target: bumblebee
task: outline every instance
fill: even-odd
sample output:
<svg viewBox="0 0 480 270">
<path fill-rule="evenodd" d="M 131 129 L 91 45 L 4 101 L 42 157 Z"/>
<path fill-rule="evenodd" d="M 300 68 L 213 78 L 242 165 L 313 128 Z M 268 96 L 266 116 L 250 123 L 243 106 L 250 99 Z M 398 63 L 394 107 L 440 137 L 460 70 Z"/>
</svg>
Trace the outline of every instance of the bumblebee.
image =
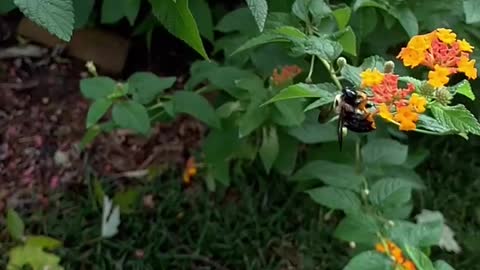
<svg viewBox="0 0 480 270">
<path fill-rule="evenodd" d="M 341 94 L 337 95 L 334 102 L 335 110 L 339 117 L 338 122 L 337 133 L 340 149 L 342 149 L 342 145 L 344 133 L 343 130 L 345 128 L 351 131 L 359 133 L 365 133 L 370 132 L 376 129 L 373 113 L 368 110 L 374 106 L 368 102 L 367 94 L 361 91 L 355 90 L 349 87 L 344 87 Z"/>
</svg>

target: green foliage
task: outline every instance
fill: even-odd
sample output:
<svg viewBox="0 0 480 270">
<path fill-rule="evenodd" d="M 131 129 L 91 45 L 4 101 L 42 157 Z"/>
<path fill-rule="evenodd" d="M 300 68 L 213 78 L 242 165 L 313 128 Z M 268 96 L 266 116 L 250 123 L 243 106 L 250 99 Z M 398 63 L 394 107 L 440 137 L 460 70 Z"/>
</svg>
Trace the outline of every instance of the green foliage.
<svg viewBox="0 0 480 270">
<path fill-rule="evenodd" d="M 66 41 L 70 41 L 74 26 L 74 17 L 72 0 L 45 0 L 41 1 L 37 0 L 14 0 L 15 5 L 28 17 L 34 22 L 43 27 L 53 34 Z"/>
<path fill-rule="evenodd" d="M 266 0 L 246 0 L 247 3 L 254 17 L 260 31 L 261 32 L 262 32 L 267 18 L 268 10 L 268 4 Z"/>
<path fill-rule="evenodd" d="M 172 99 L 173 104 L 175 113 L 186 113 L 191 115 L 197 118 L 207 124 L 211 127 L 216 128 L 220 128 L 220 121 L 215 111 L 209 103 L 207 99 L 200 95 L 196 93 L 187 91 L 179 91 L 175 93 Z"/>
<path fill-rule="evenodd" d="M 207 54 L 203 46 L 196 22 L 188 6 L 188 0 L 179 0 L 175 2 L 168 0 L 150 0 L 152 6 L 153 12 L 158 19 L 169 32 L 184 41 L 200 54 L 203 58 L 208 59 Z"/>
<path fill-rule="evenodd" d="M 11 237 L 17 240 L 22 240 L 24 233 L 25 226 L 21 218 L 18 213 L 14 210 L 12 209 L 8 209 L 7 214 L 6 220 L 7 222 L 7 228 Z"/>
<path fill-rule="evenodd" d="M 408 1 L 385 1 L 359 0 L 332 5 L 327 1 L 300 0 L 279 2 L 260 0 L 247 0 L 245 6 L 226 13 L 216 22 L 206 1 L 168 0 L 149 0 L 154 16 L 144 20 L 138 32 L 151 34 L 155 26 L 160 24 L 199 53 L 203 58 L 208 59 L 201 36 L 213 44 L 213 55 L 223 62 L 197 61 L 190 66 L 190 76 L 183 87 L 172 93 L 166 90 L 174 86 L 175 77 L 160 78 L 151 73 L 139 72 L 132 75 L 123 83 L 101 76 L 82 80 L 80 87 L 84 96 L 93 101 L 87 117 L 88 141 L 101 132 L 125 127 L 147 136 L 153 124 L 185 114 L 194 117 L 210 128 L 201 146 L 201 174 L 209 191 L 232 184 L 232 175 L 248 164 L 257 170 L 256 175 L 272 177 L 279 175 L 290 178 L 297 189 L 306 192 L 312 200 L 328 210 L 326 220 L 334 214 L 333 210 L 342 210 L 345 216 L 336 216 L 335 238 L 363 246 L 343 269 L 362 269 L 366 264 L 373 269 L 390 269 L 392 265 L 387 255 L 371 251 L 375 244 L 389 240 L 398 244 L 419 269 L 434 269 L 433 262 L 421 251 L 436 246 L 452 248 L 455 242 L 452 235 L 445 234 L 446 228 L 443 218 L 421 215 L 416 224 L 408 221 L 415 209 L 414 192 L 426 187 L 414 170 L 426 156 L 406 144 L 408 135 L 398 130 L 399 118 L 387 122 L 375 116 L 376 131 L 367 135 L 348 131 L 346 135 L 336 121 L 339 116 L 333 106 L 346 85 L 365 90 L 369 96 L 376 94 L 362 84 L 361 72 L 370 69 L 405 75 L 399 78 L 401 84 L 412 83 L 420 94 L 428 84 L 424 74 L 412 74 L 400 66 L 395 69 L 391 61 L 409 38 L 430 28 L 430 22 L 442 22 L 436 17 L 420 16 L 422 10 Z M 427 110 L 417 118 L 415 132 L 431 135 L 480 135 L 478 121 L 463 104 L 445 105 L 433 92 L 425 96 Z M 128 192 L 116 194 L 112 202 L 103 194 L 102 238 L 117 235 L 121 212 L 131 214 L 138 199 L 138 192 Z M 124 0 L 120 8 L 113 9 L 113 2 L 107 0 L 103 2 L 101 21 L 114 24 L 125 17 L 133 26 L 137 19 L 140 1 Z M 475 94 L 467 80 L 443 89 L 449 95 L 460 94 L 474 101 Z M 345 113 L 366 116 L 360 107 Z M 466 12 L 467 23 L 476 21 L 475 14 Z M 344 148 L 340 151 L 336 142 L 342 135 Z M 388 34 L 393 38 L 381 39 Z M 465 0 L 467 6 L 473 3 Z"/>
</svg>

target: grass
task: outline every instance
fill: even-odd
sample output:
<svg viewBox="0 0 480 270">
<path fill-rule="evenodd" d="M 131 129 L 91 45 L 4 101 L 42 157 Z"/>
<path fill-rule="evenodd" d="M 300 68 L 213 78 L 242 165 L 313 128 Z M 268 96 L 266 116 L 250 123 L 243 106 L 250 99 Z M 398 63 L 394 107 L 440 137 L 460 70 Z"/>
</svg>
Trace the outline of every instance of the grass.
<svg viewBox="0 0 480 270">
<path fill-rule="evenodd" d="M 280 178 L 263 179 L 258 175 L 237 176 L 230 189 L 221 188 L 215 193 L 207 192 L 199 182 L 186 190 L 172 173 L 152 182 L 143 183 L 141 189 L 142 195 L 153 194 L 155 198 L 155 208 L 149 208 L 141 205 L 131 214 L 123 215 L 119 234 L 109 240 L 99 240 L 101 212 L 95 201 L 94 196 L 83 187 L 69 192 L 53 195 L 51 201 L 56 202 L 48 211 L 32 213 L 26 222 L 29 233 L 45 234 L 63 240 L 65 246 L 60 252 L 64 269 L 223 269 L 342 269 L 354 251 L 348 245 L 332 237 L 336 219 L 325 221 L 323 209 L 314 204 L 305 194 L 295 191 L 291 184 Z M 421 209 L 439 210 L 443 213 L 449 226 L 455 231 L 457 240 L 462 247 L 462 254 L 453 254 L 434 247 L 432 256 L 436 259 L 443 258 L 458 269 L 480 269 L 480 156 L 475 155 L 480 146 L 478 139 L 467 142 L 454 138 L 417 142 L 431 148 L 431 157 L 418 169 L 428 188 L 422 193 L 417 195 L 417 211 Z M 3 254 L 8 246 L 0 246 Z M 6 255 L 2 256 L 2 263 L 6 263 Z"/>
<path fill-rule="evenodd" d="M 109 240 L 102 240 L 98 238 L 100 232 L 101 212 L 86 191 L 82 190 L 65 193 L 57 198 L 52 198 L 59 203 L 46 212 L 33 214 L 27 222 L 29 233 L 45 234 L 63 240 L 65 246 L 60 253 L 65 269 L 247 269 L 338 269 L 347 262 L 349 255 L 348 246 L 332 238 L 333 224 L 324 223 L 322 210 L 302 193 L 292 192 L 292 187 L 282 179 L 256 179 L 251 175 L 235 182 L 233 188 L 220 190 L 215 195 L 202 189 L 201 183 L 185 191 L 176 177 L 167 177 L 145 185 L 143 190 L 155 195 L 155 209 L 140 207 L 136 212 L 129 215 L 123 215 L 119 234 Z M 247 181 L 247 177 L 256 180 Z M 270 185 L 258 185 L 263 182 Z"/>
</svg>

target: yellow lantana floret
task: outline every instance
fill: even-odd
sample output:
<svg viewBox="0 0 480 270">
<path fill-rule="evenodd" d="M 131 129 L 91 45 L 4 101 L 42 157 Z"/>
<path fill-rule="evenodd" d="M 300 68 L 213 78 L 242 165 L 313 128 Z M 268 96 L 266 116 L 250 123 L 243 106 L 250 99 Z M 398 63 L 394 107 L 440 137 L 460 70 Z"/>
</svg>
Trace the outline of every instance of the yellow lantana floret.
<svg viewBox="0 0 480 270">
<path fill-rule="evenodd" d="M 458 71 L 462 72 L 470 79 L 476 79 L 477 77 L 477 70 L 475 67 L 475 60 L 469 60 L 467 57 L 463 56 L 460 59 L 459 63 L 458 61 Z"/>
<path fill-rule="evenodd" d="M 460 40 L 457 41 L 457 42 L 461 51 L 466 52 L 471 52 L 469 53 L 473 52 L 474 47 L 468 42 L 464 39 Z"/>
<path fill-rule="evenodd" d="M 425 97 L 419 95 L 414 93 L 410 98 L 409 103 L 410 108 L 416 112 L 418 113 L 422 113 L 425 112 L 425 107 L 427 103 L 427 101 Z"/>
<path fill-rule="evenodd" d="M 436 36 L 443 42 L 449 45 L 453 44 L 456 40 L 456 34 L 451 31 L 453 30 L 450 29 L 440 28 L 436 30 Z"/>
<path fill-rule="evenodd" d="M 450 71 L 449 68 L 443 67 L 435 64 L 434 71 L 429 71 L 428 76 L 429 81 L 428 79 L 429 84 L 436 88 L 442 87 L 446 84 L 448 83 L 449 79 L 448 75 L 450 75 Z"/>
<path fill-rule="evenodd" d="M 368 69 L 364 71 L 360 74 L 360 76 L 362 80 L 362 86 L 365 87 L 371 87 L 382 83 L 384 78 L 384 75 L 375 68 L 376 69 Z"/>
<path fill-rule="evenodd" d="M 398 58 L 402 59 L 405 66 L 413 68 L 417 66 L 422 63 L 422 62 L 425 58 L 425 51 L 420 50 L 408 47 L 404 48 L 403 47 L 397 58 Z"/>
</svg>

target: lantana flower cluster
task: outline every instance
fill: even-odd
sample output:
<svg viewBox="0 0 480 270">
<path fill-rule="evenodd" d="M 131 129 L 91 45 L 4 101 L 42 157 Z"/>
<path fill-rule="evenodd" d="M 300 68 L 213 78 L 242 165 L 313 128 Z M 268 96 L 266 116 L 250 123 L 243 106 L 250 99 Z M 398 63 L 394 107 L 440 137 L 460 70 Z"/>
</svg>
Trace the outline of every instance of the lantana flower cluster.
<svg viewBox="0 0 480 270">
<path fill-rule="evenodd" d="M 375 247 L 376 251 L 380 253 L 389 255 L 390 257 L 394 262 L 396 268 L 394 269 L 411 270 L 415 270 L 417 269 L 414 263 L 411 261 L 405 258 L 402 251 L 396 244 L 389 240 L 387 240 L 386 243 L 378 243 Z"/>
<path fill-rule="evenodd" d="M 445 86 L 449 81 L 449 76 L 456 73 L 460 72 L 464 73 L 467 78 L 472 79 L 477 79 L 477 70 L 475 67 L 475 60 L 470 60 L 470 55 L 473 51 L 474 47 L 469 44 L 465 39 L 459 40 L 456 35 L 451 29 L 439 28 L 427 34 L 414 36 L 408 43 L 406 47 L 401 50 L 397 57 L 402 60 L 405 66 L 413 68 L 420 65 L 429 68 L 428 79 L 429 84 L 435 88 L 439 88 Z"/>
<path fill-rule="evenodd" d="M 456 34 L 449 29 L 439 28 L 427 34 L 414 36 L 396 57 L 401 59 L 405 66 L 413 68 L 419 66 L 424 66 L 429 68 L 427 88 L 431 88 L 435 93 L 434 97 L 441 103 L 449 98 L 443 98 L 446 88 L 444 87 L 449 81 L 451 75 L 462 71 L 468 79 L 477 79 L 477 70 L 475 66 L 475 60 L 469 60 L 474 48 L 464 39 L 458 40 Z M 416 126 L 421 114 L 425 112 L 428 103 L 427 96 L 422 89 L 416 89 L 413 84 L 407 83 L 406 88 L 398 87 L 399 76 L 393 74 L 391 66 L 386 73 L 382 73 L 376 69 L 367 69 L 360 74 L 362 81 L 361 88 L 369 88 L 373 96 L 369 99 L 374 104 L 376 109 L 375 114 L 399 126 L 399 130 L 406 131 L 416 130 Z M 393 62 L 389 64 L 393 67 Z"/>
<path fill-rule="evenodd" d="M 362 80 L 362 87 L 366 87 L 370 88 L 373 94 L 371 101 L 376 105 L 378 115 L 390 122 L 398 125 L 400 130 L 406 131 L 415 130 L 417 122 L 421 113 L 425 112 L 425 107 L 427 103 L 426 98 L 415 93 L 415 86 L 409 82 L 406 88 L 399 88 L 398 85 L 399 76 L 392 73 L 382 73 L 375 69 L 368 69 L 360 74 Z"/>
<path fill-rule="evenodd" d="M 282 86 L 290 82 L 298 75 L 302 72 L 302 70 L 299 66 L 295 65 L 287 65 L 289 66 L 285 66 L 279 70 L 278 68 L 275 68 L 271 77 L 272 82 L 274 86 Z"/>
</svg>

